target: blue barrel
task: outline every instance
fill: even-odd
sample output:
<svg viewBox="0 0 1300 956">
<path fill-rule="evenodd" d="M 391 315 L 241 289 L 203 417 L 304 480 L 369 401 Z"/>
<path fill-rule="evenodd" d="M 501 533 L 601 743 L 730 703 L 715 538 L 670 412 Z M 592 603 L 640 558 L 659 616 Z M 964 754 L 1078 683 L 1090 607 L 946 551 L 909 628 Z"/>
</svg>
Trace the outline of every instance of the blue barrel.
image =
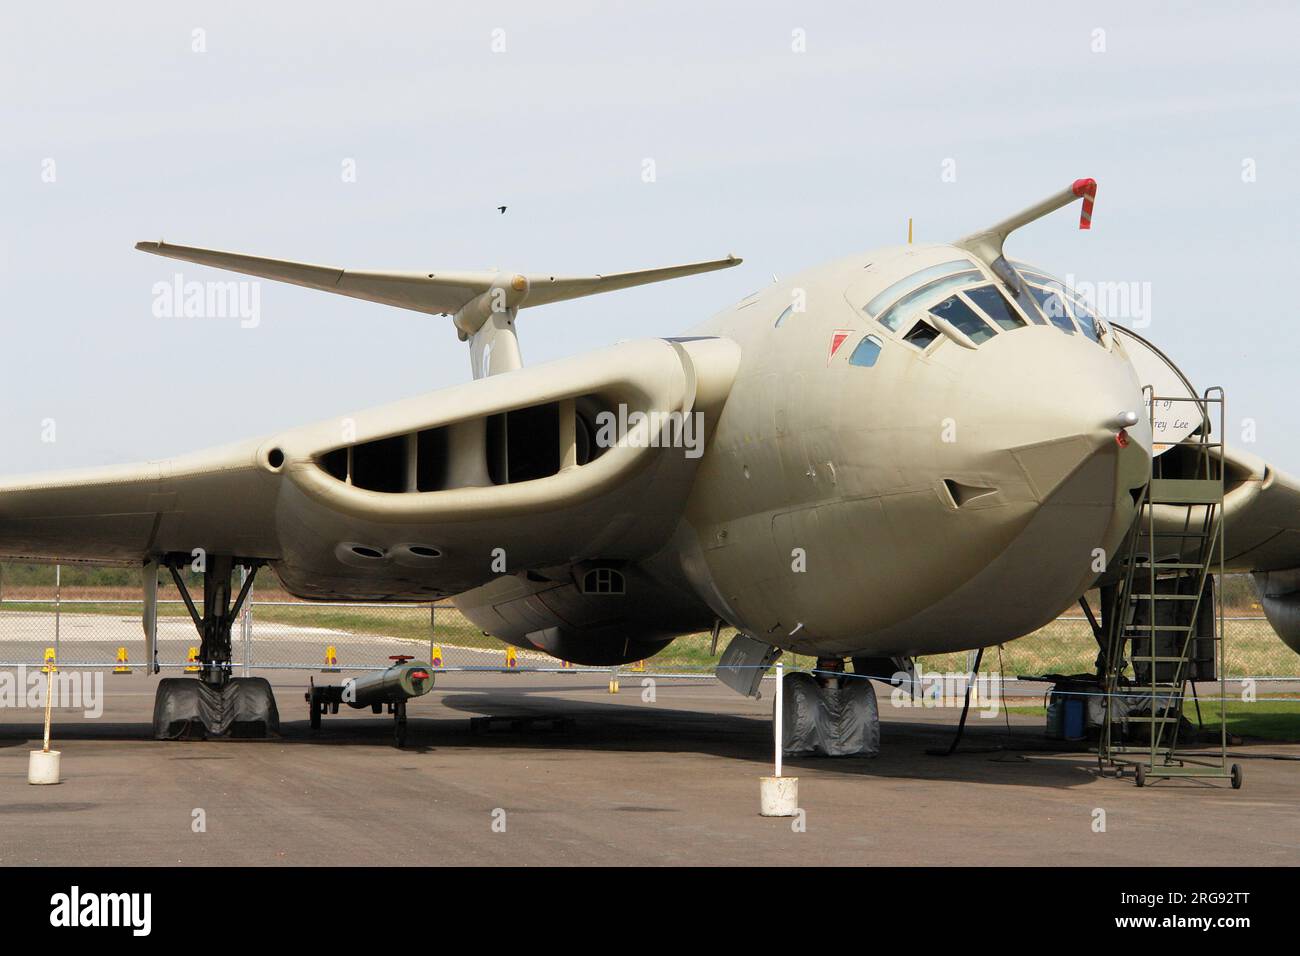
<svg viewBox="0 0 1300 956">
<path fill-rule="evenodd" d="M 1064 736 L 1066 740 L 1077 741 L 1085 738 L 1085 704 L 1082 698 L 1072 696 L 1064 698 Z"/>
</svg>

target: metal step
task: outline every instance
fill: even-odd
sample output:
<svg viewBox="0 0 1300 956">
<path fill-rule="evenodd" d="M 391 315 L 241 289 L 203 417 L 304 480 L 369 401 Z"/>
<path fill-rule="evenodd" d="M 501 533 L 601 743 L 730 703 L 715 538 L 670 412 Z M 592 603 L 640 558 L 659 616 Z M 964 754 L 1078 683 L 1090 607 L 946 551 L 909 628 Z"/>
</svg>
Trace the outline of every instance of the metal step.
<svg viewBox="0 0 1300 956">
<path fill-rule="evenodd" d="M 1174 479 L 1152 478 L 1147 496 L 1148 503 L 1157 504 L 1182 505 L 1219 505 L 1223 499 L 1223 486 L 1221 481 L 1210 479 Z"/>
</svg>

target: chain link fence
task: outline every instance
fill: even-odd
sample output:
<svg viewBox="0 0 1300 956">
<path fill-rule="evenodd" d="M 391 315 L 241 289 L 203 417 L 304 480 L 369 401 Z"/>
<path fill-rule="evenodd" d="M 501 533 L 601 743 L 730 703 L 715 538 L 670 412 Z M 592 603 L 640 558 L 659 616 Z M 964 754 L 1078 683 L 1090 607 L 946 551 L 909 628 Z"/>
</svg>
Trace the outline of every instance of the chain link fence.
<svg viewBox="0 0 1300 956">
<path fill-rule="evenodd" d="M 360 670 L 388 667 L 392 655 L 408 655 L 448 671 L 507 670 L 552 672 L 611 671 L 567 664 L 540 651 L 509 648 L 476 628 L 449 604 L 304 603 L 272 587 L 254 590 L 232 632 L 235 673 L 261 669 Z M 79 568 L 38 565 L 0 565 L 0 666 L 41 665 L 51 651 L 63 667 L 146 667 L 138 570 L 130 569 Z M 1085 617 L 1063 616 L 1037 632 L 986 652 L 983 667 L 1013 676 L 1092 673 L 1098 649 Z M 1227 678 L 1300 678 L 1300 657 L 1279 640 L 1256 606 L 1233 604 L 1226 622 L 1225 661 Z M 161 669 L 184 670 L 199 647 L 198 633 L 171 580 L 160 579 L 157 609 L 157 663 Z M 715 649 L 709 633 L 681 637 L 649 661 L 621 666 L 620 671 L 667 677 L 710 677 L 730 636 L 722 635 Z M 921 658 L 922 667 L 929 672 L 963 672 L 970 666 L 967 652 Z M 813 667 L 813 658 L 785 655 L 788 668 Z M 191 585 L 192 593 L 202 593 L 197 576 Z"/>
</svg>

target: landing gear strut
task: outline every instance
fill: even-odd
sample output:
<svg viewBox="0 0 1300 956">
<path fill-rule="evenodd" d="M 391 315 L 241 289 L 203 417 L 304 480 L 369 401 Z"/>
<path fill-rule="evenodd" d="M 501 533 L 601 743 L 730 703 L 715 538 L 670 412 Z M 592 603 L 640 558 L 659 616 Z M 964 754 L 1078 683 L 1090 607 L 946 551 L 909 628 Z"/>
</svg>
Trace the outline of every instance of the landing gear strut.
<svg viewBox="0 0 1300 956">
<path fill-rule="evenodd" d="M 203 575 L 203 612 L 201 616 L 178 569 L 184 559 L 169 555 L 165 562 L 200 636 L 199 679 L 167 678 L 160 681 L 156 693 L 153 721 L 154 739 L 192 739 L 228 737 L 259 738 L 279 734 L 279 719 L 271 687 L 265 678 L 237 678 L 232 675 L 232 624 L 239 616 L 261 561 L 240 562 L 249 572 L 232 606 L 231 601 L 231 578 L 236 559 L 229 555 L 209 555 Z"/>
</svg>

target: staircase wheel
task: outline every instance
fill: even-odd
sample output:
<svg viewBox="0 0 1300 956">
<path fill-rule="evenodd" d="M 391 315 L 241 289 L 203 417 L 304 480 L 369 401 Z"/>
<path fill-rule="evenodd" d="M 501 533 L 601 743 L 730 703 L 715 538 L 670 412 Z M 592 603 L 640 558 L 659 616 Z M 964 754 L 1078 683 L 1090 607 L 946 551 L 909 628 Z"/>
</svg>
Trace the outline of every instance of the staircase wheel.
<svg viewBox="0 0 1300 956">
<path fill-rule="evenodd" d="M 1240 765 L 1234 763 L 1231 768 L 1231 784 L 1233 789 L 1241 789 L 1244 781 L 1243 771 Z"/>
<path fill-rule="evenodd" d="M 1143 764 L 1138 764 L 1135 771 L 1135 783 L 1137 787 L 1141 788 L 1145 786 L 1146 778 L 1146 766 Z"/>
</svg>

